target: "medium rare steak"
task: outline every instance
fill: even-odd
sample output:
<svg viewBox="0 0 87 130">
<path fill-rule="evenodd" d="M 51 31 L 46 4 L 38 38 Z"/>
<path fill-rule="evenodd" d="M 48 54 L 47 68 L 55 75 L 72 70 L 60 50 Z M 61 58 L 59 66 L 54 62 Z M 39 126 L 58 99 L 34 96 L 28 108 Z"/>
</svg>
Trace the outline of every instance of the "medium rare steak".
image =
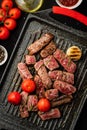
<svg viewBox="0 0 87 130">
<path fill-rule="evenodd" d="M 18 67 L 17 65 L 19 73 L 22 79 L 24 80 L 25 79 L 29 79 L 33 78 L 33 77 L 28 69 L 28 68 L 25 63 L 20 62 L 19 64 L 18 62 Z"/>
<path fill-rule="evenodd" d="M 59 67 L 58 63 L 55 59 L 53 55 L 49 55 L 49 56 L 43 59 L 44 63 L 44 64 L 49 70 L 53 70 L 58 68 Z"/>
<path fill-rule="evenodd" d="M 39 51 L 45 46 L 52 40 L 54 36 L 52 34 L 48 33 L 47 33 L 42 36 L 40 38 L 30 45 L 29 44 L 28 51 L 29 49 L 29 54 L 32 55 L 38 52 Z"/>
<path fill-rule="evenodd" d="M 57 80 L 55 81 L 54 82 L 53 87 L 57 89 L 62 93 L 67 94 L 65 95 L 69 95 L 76 92 L 76 88 L 72 85 L 68 83 L 58 80 Z"/>
<path fill-rule="evenodd" d="M 42 81 L 42 82 L 46 88 L 47 89 L 51 88 L 52 84 L 52 82 L 47 73 L 47 71 L 44 65 L 40 67 L 38 71 L 38 75 L 39 75 Z"/>
<path fill-rule="evenodd" d="M 58 90 L 56 89 L 48 89 L 50 90 L 46 90 L 45 95 L 46 98 L 50 100 L 51 100 L 58 97 Z"/>
<path fill-rule="evenodd" d="M 39 62 L 38 60 L 34 66 L 35 70 L 38 71 L 40 67 L 44 64 L 43 61 L 44 60 L 39 60 Z"/>
<path fill-rule="evenodd" d="M 64 81 L 71 84 L 74 84 L 74 74 L 67 72 L 59 70 L 55 70 L 53 71 L 49 71 L 48 74 L 50 78 L 54 81 L 55 80 L 59 80 Z"/>
<path fill-rule="evenodd" d="M 59 63 L 63 66 L 65 70 L 71 73 L 74 73 L 76 69 L 76 64 L 72 61 L 71 61 L 70 57 L 67 56 L 62 50 L 58 49 L 54 52 L 54 58 L 55 56 L 56 60 L 58 60 Z"/>
<path fill-rule="evenodd" d="M 36 86 L 36 96 L 37 94 L 39 99 L 40 98 L 45 97 L 45 87 L 43 83 L 42 82 L 41 78 L 37 75 L 35 75 L 34 79 Z"/>
<path fill-rule="evenodd" d="M 32 65 L 36 63 L 36 57 L 33 55 L 25 55 L 25 61 L 27 65 Z"/>
<path fill-rule="evenodd" d="M 28 98 L 27 103 L 28 111 L 36 111 L 37 109 L 38 97 L 35 95 L 29 95 Z"/>
<path fill-rule="evenodd" d="M 60 118 L 61 116 L 61 114 L 58 108 L 54 108 L 56 109 L 51 109 L 50 111 L 46 112 L 38 112 L 39 115 L 42 120 L 46 120 L 56 118 Z"/>
<path fill-rule="evenodd" d="M 54 42 L 52 40 L 40 53 L 41 57 L 44 58 L 48 56 L 53 54 L 54 51 L 55 53 L 56 47 L 56 46 Z"/>
</svg>

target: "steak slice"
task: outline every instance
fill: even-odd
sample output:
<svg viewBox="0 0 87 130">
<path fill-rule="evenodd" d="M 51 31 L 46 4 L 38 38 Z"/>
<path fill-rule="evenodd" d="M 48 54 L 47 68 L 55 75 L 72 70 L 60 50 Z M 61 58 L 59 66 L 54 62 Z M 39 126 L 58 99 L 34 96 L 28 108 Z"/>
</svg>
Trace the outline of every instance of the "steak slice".
<svg viewBox="0 0 87 130">
<path fill-rule="evenodd" d="M 36 63 L 36 59 L 34 55 L 25 55 L 25 61 L 27 65 L 32 65 Z"/>
<path fill-rule="evenodd" d="M 49 33 L 47 33 L 42 36 L 40 38 L 30 45 L 29 44 L 28 51 L 29 49 L 29 54 L 32 55 L 38 52 L 39 51 L 50 42 L 53 38 L 54 37 L 53 34 Z"/>
<path fill-rule="evenodd" d="M 59 67 L 58 63 L 53 56 L 54 55 L 49 55 L 49 56 L 43 59 L 44 63 L 44 64 L 49 70 L 53 70 Z"/>
<path fill-rule="evenodd" d="M 22 93 L 21 91 L 21 95 L 22 99 L 21 97 L 21 103 L 19 107 L 20 115 L 23 119 L 24 118 L 29 117 L 29 114 L 27 105 L 26 105 L 28 97 L 28 93 L 23 91 Z"/>
<path fill-rule="evenodd" d="M 73 98 L 73 96 L 71 95 L 63 95 L 57 98 L 54 99 L 56 100 L 52 100 L 51 103 L 51 107 L 57 107 L 64 104 L 71 102 L 71 101 Z"/>
<path fill-rule="evenodd" d="M 72 61 L 71 61 L 70 57 L 69 57 L 61 50 L 57 49 L 54 53 L 54 58 L 55 56 L 56 60 L 58 60 L 59 63 L 63 66 L 65 70 L 71 73 L 74 73 L 76 69 L 76 64 Z"/>
<path fill-rule="evenodd" d="M 52 82 L 47 73 L 47 71 L 44 65 L 40 67 L 38 71 L 38 75 L 39 75 L 42 81 L 42 82 L 46 88 L 47 89 L 51 88 L 52 84 Z"/>
<path fill-rule="evenodd" d="M 45 95 L 46 98 L 50 100 L 51 100 L 58 97 L 58 90 L 56 89 L 48 89 L 50 90 L 46 90 Z"/>
<path fill-rule="evenodd" d="M 54 81 L 55 80 L 59 80 L 64 81 L 71 84 L 74 84 L 74 74 L 67 72 L 59 70 L 55 70 L 53 71 L 49 71 L 48 74 L 50 78 Z"/>
<path fill-rule="evenodd" d="M 44 58 L 48 56 L 53 54 L 55 52 L 56 48 L 56 46 L 54 42 L 52 41 L 42 50 L 41 50 L 40 54 L 42 58 Z"/>
<path fill-rule="evenodd" d="M 39 99 L 40 98 L 45 97 L 45 87 L 43 83 L 42 82 L 41 78 L 37 75 L 35 75 L 34 79 L 36 86 L 36 96 L 37 94 Z"/>
<path fill-rule="evenodd" d="M 38 71 L 39 69 L 43 64 L 43 60 L 40 60 L 37 62 L 36 63 L 34 66 L 35 70 Z"/>
<path fill-rule="evenodd" d="M 61 116 L 61 114 L 58 108 L 54 108 L 54 109 L 49 110 L 51 111 L 45 112 L 38 112 L 39 115 L 42 120 L 46 120 L 56 118 L 60 118 Z"/>
<path fill-rule="evenodd" d="M 25 79 L 29 79 L 33 78 L 33 77 L 28 69 L 28 68 L 25 63 L 20 62 L 19 64 L 18 62 L 18 67 L 17 65 L 19 73 L 22 79 L 24 80 Z"/>
<path fill-rule="evenodd" d="M 76 88 L 72 85 L 68 83 L 58 80 L 57 80 L 55 81 L 54 82 L 53 87 L 57 89 L 62 93 L 67 94 L 65 95 L 69 95 L 76 92 Z"/>
<path fill-rule="evenodd" d="M 29 94 L 27 103 L 28 111 L 37 111 L 37 109 L 38 97 L 35 95 L 30 95 Z"/>
</svg>

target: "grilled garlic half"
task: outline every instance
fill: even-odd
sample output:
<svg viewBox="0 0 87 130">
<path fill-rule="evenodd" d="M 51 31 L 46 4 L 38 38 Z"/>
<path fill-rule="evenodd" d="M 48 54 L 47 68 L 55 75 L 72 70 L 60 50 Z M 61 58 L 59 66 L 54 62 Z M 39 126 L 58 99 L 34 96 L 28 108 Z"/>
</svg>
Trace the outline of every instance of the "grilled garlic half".
<svg viewBox="0 0 87 130">
<path fill-rule="evenodd" d="M 78 61 L 81 57 L 82 53 L 81 49 L 77 46 L 72 46 L 68 48 L 66 52 L 67 55 L 74 61 Z"/>
</svg>

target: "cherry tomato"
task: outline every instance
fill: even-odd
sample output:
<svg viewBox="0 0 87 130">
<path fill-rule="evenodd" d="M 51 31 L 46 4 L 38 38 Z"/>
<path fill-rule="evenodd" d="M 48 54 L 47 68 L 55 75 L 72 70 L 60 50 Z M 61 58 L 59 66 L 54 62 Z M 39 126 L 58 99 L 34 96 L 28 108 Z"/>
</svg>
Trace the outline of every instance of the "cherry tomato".
<svg viewBox="0 0 87 130">
<path fill-rule="evenodd" d="M 7 97 L 8 102 L 10 102 L 12 104 L 16 105 L 20 104 L 21 100 L 21 96 L 19 92 L 10 92 Z"/>
<path fill-rule="evenodd" d="M 6 20 L 5 18 L 4 25 L 4 26 L 8 28 L 10 30 L 14 30 L 16 28 L 17 24 L 16 20 L 15 20 L 11 18 L 7 18 Z"/>
<path fill-rule="evenodd" d="M 37 106 L 40 111 L 45 112 L 49 111 L 51 106 L 49 100 L 45 98 L 41 98 L 38 102 Z"/>
<path fill-rule="evenodd" d="M 10 0 L 3 0 L 1 4 L 1 8 L 2 8 L 7 11 L 11 9 L 13 6 L 13 2 Z"/>
<path fill-rule="evenodd" d="M 6 11 L 4 9 L 0 8 L 0 21 L 3 21 L 5 19 L 6 15 Z"/>
<path fill-rule="evenodd" d="M 35 82 L 33 80 L 29 79 L 25 79 L 22 83 L 21 86 L 22 90 L 29 93 L 35 92 L 34 91 L 36 87 Z"/>
<path fill-rule="evenodd" d="M 1 40 L 5 40 L 9 37 L 10 33 L 8 29 L 6 27 L 2 26 L 0 28 L 0 38 Z"/>
<path fill-rule="evenodd" d="M 21 14 L 21 10 L 17 8 L 13 8 L 9 10 L 9 17 L 10 17 L 14 19 L 16 19 L 20 18 Z"/>
</svg>

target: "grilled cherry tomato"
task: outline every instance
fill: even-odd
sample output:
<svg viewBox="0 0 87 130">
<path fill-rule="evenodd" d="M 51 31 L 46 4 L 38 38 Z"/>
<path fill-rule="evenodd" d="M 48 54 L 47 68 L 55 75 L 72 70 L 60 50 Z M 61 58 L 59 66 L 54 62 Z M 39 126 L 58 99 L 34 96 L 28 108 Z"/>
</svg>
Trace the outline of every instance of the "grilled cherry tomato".
<svg viewBox="0 0 87 130">
<path fill-rule="evenodd" d="M 6 20 L 5 18 L 4 25 L 4 26 L 8 28 L 10 30 L 14 30 L 16 28 L 17 24 L 16 20 L 15 20 L 11 18 L 7 18 Z"/>
<path fill-rule="evenodd" d="M 21 14 L 21 10 L 17 8 L 13 8 L 9 10 L 9 17 L 15 19 L 16 19 L 20 18 Z"/>
<path fill-rule="evenodd" d="M 49 111 L 51 106 L 49 100 L 45 98 L 41 98 L 38 102 L 37 106 L 40 111 L 45 112 Z"/>
<path fill-rule="evenodd" d="M 16 105 L 20 104 L 21 100 L 21 96 L 20 93 L 16 92 L 10 92 L 7 97 L 8 102 L 10 102 L 12 104 Z"/>
<path fill-rule="evenodd" d="M 35 92 L 34 91 L 36 87 L 35 82 L 33 80 L 29 79 L 25 79 L 22 83 L 21 86 L 22 90 L 29 93 Z"/>
<path fill-rule="evenodd" d="M 1 8 L 2 8 L 7 11 L 11 9 L 13 6 L 13 1 L 9 0 L 3 0 L 1 4 Z"/>
<path fill-rule="evenodd" d="M 9 37 L 10 33 L 8 29 L 6 27 L 2 26 L 0 28 L 0 38 L 1 40 L 5 40 Z"/>
<path fill-rule="evenodd" d="M 6 15 L 6 11 L 4 9 L 0 8 L 0 21 L 3 21 L 5 19 Z"/>
</svg>

